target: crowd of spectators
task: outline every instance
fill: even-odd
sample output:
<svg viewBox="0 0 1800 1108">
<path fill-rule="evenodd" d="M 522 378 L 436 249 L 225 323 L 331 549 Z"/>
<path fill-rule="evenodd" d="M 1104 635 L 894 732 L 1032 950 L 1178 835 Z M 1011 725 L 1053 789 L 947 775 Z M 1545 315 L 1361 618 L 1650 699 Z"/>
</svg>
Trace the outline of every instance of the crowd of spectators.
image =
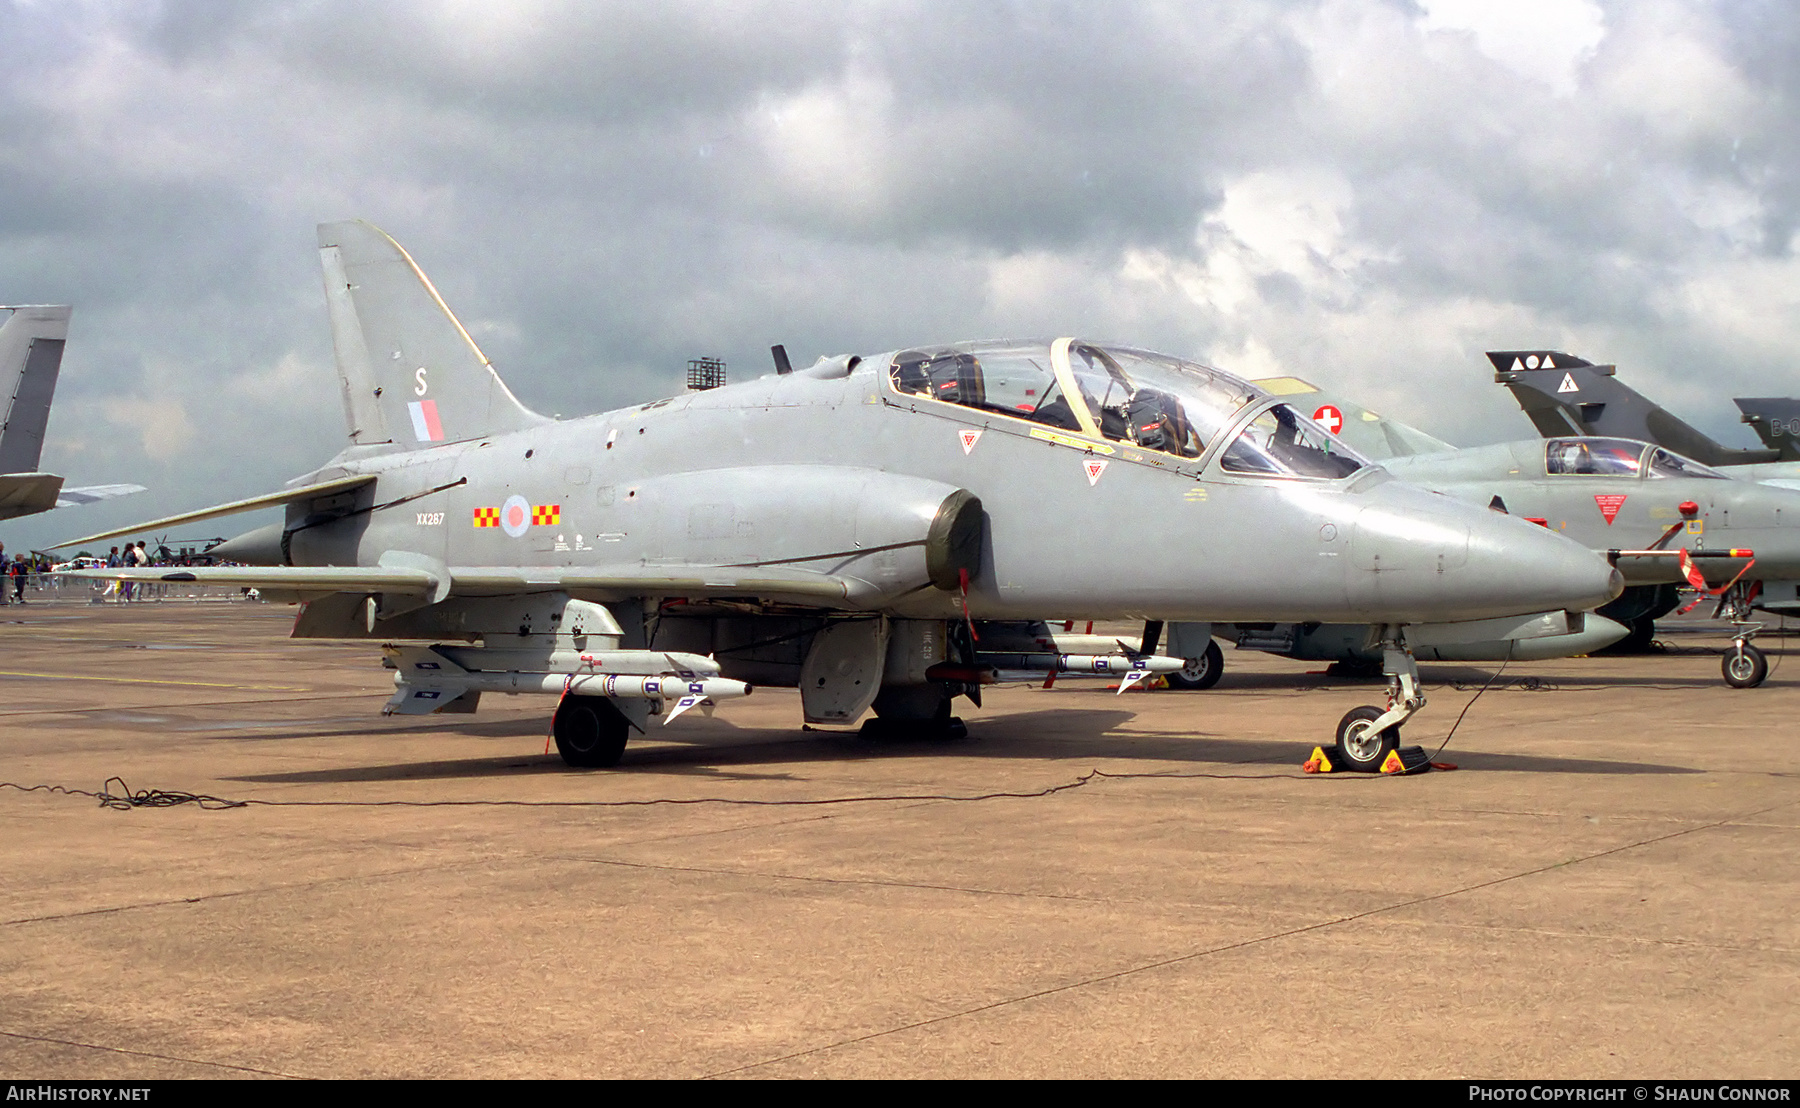
<svg viewBox="0 0 1800 1108">
<path fill-rule="evenodd" d="M 168 565 L 185 565 L 201 560 L 212 562 L 203 553 L 185 548 L 178 553 L 161 546 L 153 555 L 143 541 L 112 547 L 104 558 L 85 551 L 66 562 L 57 562 L 48 554 L 35 551 L 9 556 L 0 542 L 0 605 L 25 604 L 27 588 L 60 587 L 68 583 L 60 574 L 70 568 L 143 568 Z M 104 586 L 104 598 L 125 601 L 150 598 L 152 586 L 130 582 L 118 582 Z"/>
</svg>

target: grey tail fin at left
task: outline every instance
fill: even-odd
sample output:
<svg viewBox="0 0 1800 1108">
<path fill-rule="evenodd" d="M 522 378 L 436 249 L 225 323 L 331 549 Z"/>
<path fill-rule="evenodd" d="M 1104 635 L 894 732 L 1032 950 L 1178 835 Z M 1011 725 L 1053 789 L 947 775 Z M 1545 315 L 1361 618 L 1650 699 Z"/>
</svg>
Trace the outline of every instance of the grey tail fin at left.
<svg viewBox="0 0 1800 1108">
<path fill-rule="evenodd" d="M 72 308 L 68 306 L 33 306 L 10 307 L 11 315 L 0 328 L 0 405 L 0 473 L 33 473 L 39 466 L 48 416 L 62 360 Z"/>
<path fill-rule="evenodd" d="M 1800 461 L 1800 398 L 1735 398 L 1734 403 L 1741 409 L 1743 422 L 1748 423 L 1767 446 L 1780 452 L 1780 461 Z"/>
<path fill-rule="evenodd" d="M 1577 435 L 1629 438 L 1651 442 L 1711 466 L 1724 466 L 1775 461 L 1779 456 L 1773 450 L 1741 449 L 1723 445 L 1617 380 L 1615 366 L 1597 364 L 1559 351 L 1490 351 L 1486 355 L 1495 368 L 1495 382 L 1505 385 L 1544 438 Z"/>
<path fill-rule="evenodd" d="M 549 422 L 519 402 L 410 256 L 388 235 L 365 221 L 349 221 L 319 225 L 319 246 L 349 438 L 357 445 L 392 443 L 418 448 L 521 430 Z"/>
</svg>

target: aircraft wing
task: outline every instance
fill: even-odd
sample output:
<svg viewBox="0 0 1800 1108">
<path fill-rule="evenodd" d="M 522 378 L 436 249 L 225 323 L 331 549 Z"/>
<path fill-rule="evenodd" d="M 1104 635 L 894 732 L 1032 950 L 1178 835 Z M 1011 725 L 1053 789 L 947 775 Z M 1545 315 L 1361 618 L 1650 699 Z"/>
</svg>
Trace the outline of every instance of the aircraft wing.
<svg viewBox="0 0 1800 1108">
<path fill-rule="evenodd" d="M 44 473 L 14 473 L 0 475 L 0 519 L 8 519 L 44 512 L 58 506 L 63 478 L 57 475 Z"/>
<path fill-rule="evenodd" d="M 557 590 L 600 602 L 649 595 L 695 599 L 748 597 L 835 608 L 856 608 L 875 598 L 879 590 L 858 578 L 789 567 L 752 567 L 632 564 L 574 569 L 499 567 L 453 569 L 452 595 L 500 595 Z"/>
<path fill-rule="evenodd" d="M 100 580 L 146 582 L 182 582 L 277 591 L 305 597 L 322 596 L 343 592 L 430 595 L 439 587 L 440 577 L 427 569 L 404 567 L 260 567 L 221 566 L 215 567 L 178 567 L 114 568 L 69 571 L 66 576 Z"/>
<path fill-rule="evenodd" d="M 82 505 L 104 500 L 127 496 L 147 491 L 146 487 L 140 485 L 124 483 L 70 488 L 64 486 L 57 498 L 55 506 L 59 508 Z"/>
<path fill-rule="evenodd" d="M 73 571 L 67 575 L 98 580 L 146 582 L 181 582 L 257 589 L 273 599 L 311 600 L 339 593 L 361 595 L 385 593 L 443 598 L 450 596 L 500 596 L 560 591 L 597 602 L 643 596 L 680 597 L 698 600 L 729 597 L 753 598 L 826 608 L 857 609 L 876 601 L 881 591 L 858 578 L 785 567 L 646 566 L 630 565 L 574 569 L 513 567 L 445 567 L 435 570 L 421 566 L 337 567 L 272 567 L 250 566 L 116 568 Z"/>
<path fill-rule="evenodd" d="M 89 543 L 120 536 L 158 530 L 172 526 L 206 520 L 348 491 L 375 482 L 375 475 L 355 475 L 299 486 L 278 492 L 226 503 L 195 511 L 130 525 L 63 542 L 49 548 L 55 549 Z M 132 486 L 108 486 L 108 488 L 136 488 Z"/>
</svg>

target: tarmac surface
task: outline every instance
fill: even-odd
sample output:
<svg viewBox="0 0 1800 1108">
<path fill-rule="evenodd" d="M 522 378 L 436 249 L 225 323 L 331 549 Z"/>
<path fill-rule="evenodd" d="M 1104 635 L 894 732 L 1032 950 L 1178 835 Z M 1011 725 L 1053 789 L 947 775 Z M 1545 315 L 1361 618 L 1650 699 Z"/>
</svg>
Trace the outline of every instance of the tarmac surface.
<svg viewBox="0 0 1800 1108">
<path fill-rule="evenodd" d="M 1666 655 L 1512 664 L 1470 710 L 1441 758 L 1462 768 L 1412 777 L 1301 774 L 1299 765 L 1350 707 L 1381 700 L 1380 685 L 1308 674 L 1319 666 L 1226 650 L 1226 678 L 1211 692 L 1111 692 L 1095 682 L 991 689 L 962 742 L 875 742 L 844 731 L 802 732 L 797 693 L 771 689 L 635 739 L 617 771 L 571 771 L 545 749 L 550 697 L 487 697 L 477 715 L 381 718 L 391 685 L 372 645 L 288 642 L 292 608 L 221 602 L 90 606 L 47 603 L 0 609 L 0 780 L 99 791 L 104 780 L 258 802 L 249 807 L 107 810 L 90 797 L 0 787 L 0 1071 L 12 1078 L 331 1077 L 1793 1077 L 1800 1068 L 1800 747 L 1800 658 L 1777 666 L 1764 688 L 1737 692 L 1720 682 L 1717 631 L 1670 632 Z M 1434 750 L 1494 666 L 1424 666 L 1431 703 L 1404 738 Z"/>
</svg>

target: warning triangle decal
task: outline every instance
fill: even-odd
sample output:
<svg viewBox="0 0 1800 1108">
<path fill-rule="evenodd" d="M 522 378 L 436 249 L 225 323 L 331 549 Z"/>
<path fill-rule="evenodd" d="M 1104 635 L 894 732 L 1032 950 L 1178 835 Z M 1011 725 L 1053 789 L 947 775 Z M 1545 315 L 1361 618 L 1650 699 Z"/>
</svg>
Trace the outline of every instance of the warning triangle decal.
<svg viewBox="0 0 1800 1108">
<path fill-rule="evenodd" d="M 959 431 L 960 440 L 965 455 L 970 454 L 982 434 L 982 430 L 964 429 Z"/>
<path fill-rule="evenodd" d="M 1627 499 L 1627 494 L 1595 494 L 1594 499 L 1608 526 L 1612 525 L 1622 505 Z"/>
<path fill-rule="evenodd" d="M 1516 356 L 1512 365 L 1511 370 L 1516 372 L 1525 369 L 1520 358 Z"/>
<path fill-rule="evenodd" d="M 1096 485 L 1108 464 L 1107 460 L 1094 458 L 1085 460 L 1083 464 L 1091 487 Z"/>
<path fill-rule="evenodd" d="M 1571 393 L 1579 392 L 1578 386 L 1574 381 L 1571 373 L 1566 372 L 1563 379 L 1557 390 L 1558 394 Z"/>
</svg>

